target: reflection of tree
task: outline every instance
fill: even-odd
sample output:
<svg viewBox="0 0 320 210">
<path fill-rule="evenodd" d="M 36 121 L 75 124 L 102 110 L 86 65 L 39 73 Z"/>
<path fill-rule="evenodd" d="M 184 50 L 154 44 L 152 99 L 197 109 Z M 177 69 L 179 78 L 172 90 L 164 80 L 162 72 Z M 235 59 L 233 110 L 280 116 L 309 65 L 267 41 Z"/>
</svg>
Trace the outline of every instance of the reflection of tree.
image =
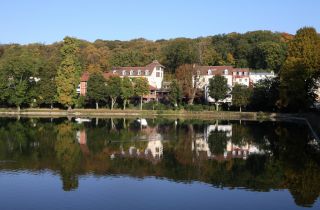
<svg viewBox="0 0 320 210">
<path fill-rule="evenodd" d="M 248 127 L 244 125 L 235 123 L 235 124 L 232 125 L 232 143 L 239 146 L 243 146 L 250 142 L 251 138 L 250 133 L 250 131 Z"/>
<path fill-rule="evenodd" d="M 208 139 L 209 147 L 211 152 L 216 155 L 220 155 L 223 154 L 227 146 L 228 136 L 227 138 L 227 133 L 224 131 L 219 131 L 216 127 L 216 129 L 210 132 Z"/>
<path fill-rule="evenodd" d="M 309 162 L 306 166 L 306 167 L 298 171 L 293 171 L 289 169 L 285 171 L 287 185 L 297 205 L 306 206 L 307 206 L 311 207 L 320 195 L 320 171 L 319 167 L 316 163 L 312 162 Z"/>
<path fill-rule="evenodd" d="M 80 165 L 81 155 L 80 147 L 76 142 L 76 133 L 73 128 L 71 123 L 64 123 L 57 126 L 57 130 L 58 132 L 57 136 L 57 140 L 55 144 L 55 149 L 57 158 L 60 164 L 60 168 L 62 177 L 63 184 L 63 188 L 66 192 L 78 188 L 78 179 L 76 173 Z"/>
</svg>

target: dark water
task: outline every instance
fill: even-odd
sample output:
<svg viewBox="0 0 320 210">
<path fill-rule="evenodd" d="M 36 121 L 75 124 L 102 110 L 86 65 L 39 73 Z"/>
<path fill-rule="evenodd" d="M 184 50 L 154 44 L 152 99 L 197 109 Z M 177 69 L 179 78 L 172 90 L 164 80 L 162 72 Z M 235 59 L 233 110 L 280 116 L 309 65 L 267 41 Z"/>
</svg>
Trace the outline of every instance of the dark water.
<svg viewBox="0 0 320 210">
<path fill-rule="evenodd" d="M 1 118 L 0 123 L 0 209 L 131 209 L 255 209 L 320 209 L 319 195 L 320 191 L 320 152 L 318 143 L 314 140 L 307 126 L 303 123 L 287 122 L 211 121 L 188 120 L 143 119 L 141 124 L 135 119 L 93 119 L 89 122 L 78 122 L 65 119 L 18 119 Z"/>
</svg>

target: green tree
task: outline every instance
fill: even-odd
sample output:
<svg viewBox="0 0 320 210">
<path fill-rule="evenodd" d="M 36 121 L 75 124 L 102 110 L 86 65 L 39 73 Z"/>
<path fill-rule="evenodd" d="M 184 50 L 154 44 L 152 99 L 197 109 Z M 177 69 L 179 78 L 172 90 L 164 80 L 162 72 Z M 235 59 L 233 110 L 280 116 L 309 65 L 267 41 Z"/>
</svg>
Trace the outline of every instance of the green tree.
<svg viewBox="0 0 320 210">
<path fill-rule="evenodd" d="M 117 98 L 121 96 L 121 78 L 117 76 L 111 76 L 107 81 L 107 95 L 110 97 L 111 101 L 111 111 L 113 108 Z"/>
<path fill-rule="evenodd" d="M 20 110 L 20 104 L 27 103 L 30 98 L 29 91 L 35 83 L 35 77 L 38 73 L 39 69 L 42 64 L 39 58 L 37 49 L 23 48 L 19 46 L 12 46 L 7 49 L 1 59 L 0 64 L 0 87 L 1 91 L 0 95 L 2 100 L 14 105 Z"/>
<path fill-rule="evenodd" d="M 314 94 L 316 87 L 317 89 L 316 82 L 320 75 L 320 40 L 319 36 L 314 28 L 309 28 L 305 27 L 298 30 L 294 38 L 288 43 L 288 56 L 284 65 L 280 73 L 280 106 L 293 111 L 307 109 L 315 101 L 316 95 Z"/>
<path fill-rule="evenodd" d="M 169 99 L 173 104 L 175 107 L 179 107 L 178 106 L 181 101 L 183 97 L 183 95 L 181 87 L 177 81 L 178 80 L 172 80 L 171 85 L 170 83 L 170 88 Z"/>
<path fill-rule="evenodd" d="M 124 77 L 122 80 L 121 89 L 121 97 L 123 100 L 123 107 L 124 111 L 126 109 L 126 105 L 129 99 L 130 98 L 134 96 L 134 89 L 132 81 L 128 77 Z"/>
<path fill-rule="evenodd" d="M 100 73 L 95 73 L 91 74 L 87 83 L 87 98 L 94 101 L 96 105 L 96 109 L 100 108 L 99 107 L 99 102 L 106 101 L 106 96 L 107 92 L 106 81 L 102 74 Z"/>
<path fill-rule="evenodd" d="M 279 78 L 278 77 L 274 78 L 267 78 L 263 80 L 261 80 L 253 86 L 252 95 L 250 101 L 250 107 L 251 107 L 256 110 L 261 111 L 275 111 L 276 108 L 277 110 L 277 105 L 279 98 Z"/>
<path fill-rule="evenodd" d="M 251 94 L 252 93 L 251 89 L 246 86 L 238 84 L 236 84 L 233 88 L 231 93 L 232 95 L 232 104 L 235 106 L 239 107 L 241 113 L 242 110 L 242 107 L 246 107 L 249 103 L 250 102 Z"/>
<path fill-rule="evenodd" d="M 134 83 L 134 89 L 135 95 L 139 97 L 140 99 L 140 110 L 142 110 L 143 96 L 149 94 L 150 90 L 149 89 L 149 84 L 146 78 L 142 78 L 143 77 L 139 78 L 135 78 Z"/>
<path fill-rule="evenodd" d="M 184 64 L 190 64 L 195 63 L 198 61 L 198 57 L 196 48 L 195 44 L 192 40 L 188 39 L 174 39 L 176 40 L 169 41 L 168 45 L 164 49 L 165 64 L 167 67 L 169 71 L 173 72 L 180 66 Z"/>
<path fill-rule="evenodd" d="M 217 112 L 220 101 L 226 98 L 228 93 L 230 89 L 228 86 L 226 78 L 220 75 L 217 75 L 215 76 L 209 80 L 209 84 L 208 89 L 209 95 L 215 102 Z"/>
<path fill-rule="evenodd" d="M 285 45 L 284 43 L 278 43 L 276 42 L 268 41 L 266 42 L 262 42 L 258 44 L 254 50 L 253 55 L 254 60 L 255 64 L 254 63 L 256 69 L 270 69 L 276 71 L 274 72 L 279 72 L 280 69 L 285 60 L 286 56 L 286 52 Z"/>
<path fill-rule="evenodd" d="M 80 82 L 81 68 L 80 63 L 77 56 L 79 51 L 79 48 L 76 40 L 70 37 L 66 37 L 61 48 L 60 53 L 61 51 L 62 60 L 59 67 L 58 67 L 56 80 L 57 90 L 57 98 L 59 103 L 68 107 L 70 111 L 75 102 L 77 96 L 76 89 Z"/>
</svg>

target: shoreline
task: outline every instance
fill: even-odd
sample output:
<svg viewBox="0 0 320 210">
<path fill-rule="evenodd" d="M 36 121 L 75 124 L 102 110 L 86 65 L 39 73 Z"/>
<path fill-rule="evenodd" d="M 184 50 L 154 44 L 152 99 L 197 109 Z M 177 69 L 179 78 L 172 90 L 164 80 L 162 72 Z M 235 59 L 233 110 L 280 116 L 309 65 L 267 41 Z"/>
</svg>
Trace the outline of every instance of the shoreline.
<svg viewBox="0 0 320 210">
<path fill-rule="evenodd" d="M 316 140 L 320 141 L 320 129 L 317 122 L 320 121 L 320 114 L 314 113 L 283 113 L 261 112 L 247 112 L 225 111 L 201 111 L 171 110 L 144 110 L 126 109 L 128 110 L 116 109 L 112 110 L 108 109 L 73 109 L 70 111 L 58 109 L 38 108 L 32 108 L 22 109 L 18 112 L 17 109 L 8 109 L 0 108 L 0 117 L 9 117 L 50 118 L 62 118 L 60 117 L 75 118 L 79 117 L 88 118 L 101 118 L 118 117 L 135 118 L 139 117 L 150 118 L 156 118 L 160 117 L 171 119 L 179 118 L 182 119 L 190 119 L 213 120 L 236 120 L 259 121 L 279 121 L 283 120 L 288 121 L 303 121 L 310 129 Z"/>
<path fill-rule="evenodd" d="M 31 117 L 101 117 L 99 118 L 108 117 L 170 117 L 189 118 L 206 119 L 210 118 L 215 119 L 238 119 L 257 120 L 263 118 L 273 118 L 277 115 L 276 113 L 244 112 L 222 111 L 204 111 L 168 110 L 140 110 L 126 109 L 128 110 L 116 109 L 112 110 L 108 109 L 74 109 L 70 111 L 58 109 L 33 109 L 30 108 L 26 109 L 21 109 L 19 112 L 15 109 L 0 109 L 0 117 L 12 116 Z"/>
</svg>

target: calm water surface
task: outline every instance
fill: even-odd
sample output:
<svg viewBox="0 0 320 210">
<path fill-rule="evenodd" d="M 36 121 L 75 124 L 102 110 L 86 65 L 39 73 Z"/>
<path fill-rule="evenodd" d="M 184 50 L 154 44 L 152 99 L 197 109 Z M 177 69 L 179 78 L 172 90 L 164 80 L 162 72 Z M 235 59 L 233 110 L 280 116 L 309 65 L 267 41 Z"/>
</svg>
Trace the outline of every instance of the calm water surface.
<svg viewBox="0 0 320 210">
<path fill-rule="evenodd" d="M 314 139 L 305 124 L 294 122 L 207 121 L 194 120 L 144 119 L 74 119 L 70 121 L 66 119 L 26 119 L 0 118 L 0 210 L 21 209 L 175 209 L 280 209 L 320 209 L 319 195 L 320 191 L 320 155 L 319 144 Z"/>
</svg>

